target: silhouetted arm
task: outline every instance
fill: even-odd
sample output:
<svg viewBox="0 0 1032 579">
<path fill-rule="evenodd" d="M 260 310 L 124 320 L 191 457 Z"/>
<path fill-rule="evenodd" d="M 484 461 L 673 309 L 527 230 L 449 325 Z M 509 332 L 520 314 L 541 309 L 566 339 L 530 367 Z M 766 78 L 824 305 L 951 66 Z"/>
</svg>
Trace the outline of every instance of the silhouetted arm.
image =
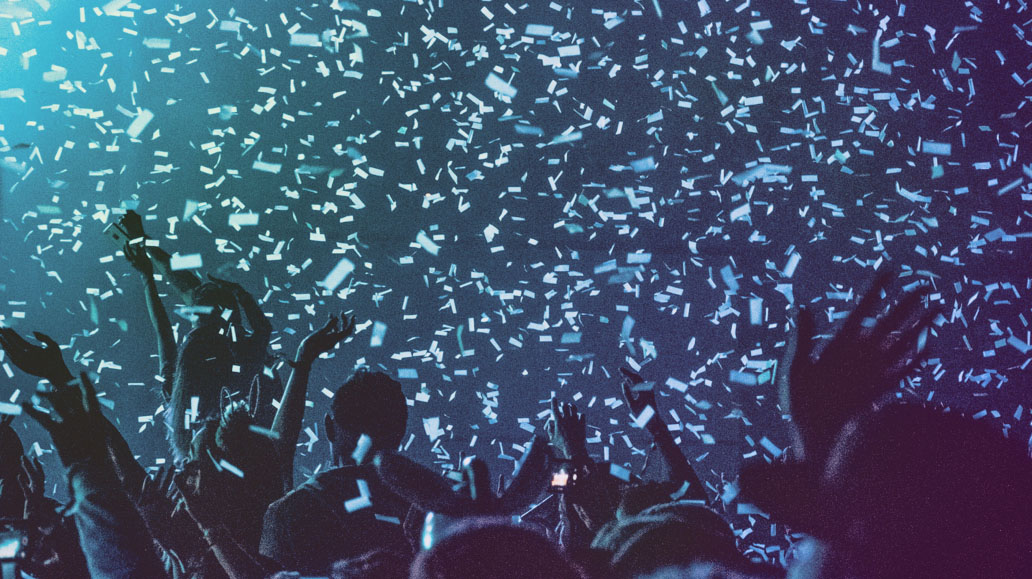
<svg viewBox="0 0 1032 579">
<path fill-rule="evenodd" d="M 299 346 L 296 358 L 292 365 L 293 369 L 284 390 L 282 398 L 271 428 L 278 446 L 285 473 L 292 475 L 295 449 L 302 427 L 305 408 L 305 402 L 312 365 L 319 356 L 350 336 L 355 330 L 355 317 L 348 319 L 344 314 L 338 316 L 330 316 L 326 324 L 306 337 Z"/>
<path fill-rule="evenodd" d="M 659 418 L 659 410 L 654 391 L 650 388 L 646 389 L 635 388 L 644 383 L 641 376 L 625 368 L 620 368 L 625 377 L 622 386 L 624 396 L 630 407 L 633 414 L 640 417 L 644 412 L 654 412 L 652 418 L 647 421 L 645 428 L 651 435 L 669 469 L 672 481 L 687 482 L 689 486 L 685 498 L 710 502 L 702 482 L 693 468 L 676 443 L 665 422 Z"/>
</svg>

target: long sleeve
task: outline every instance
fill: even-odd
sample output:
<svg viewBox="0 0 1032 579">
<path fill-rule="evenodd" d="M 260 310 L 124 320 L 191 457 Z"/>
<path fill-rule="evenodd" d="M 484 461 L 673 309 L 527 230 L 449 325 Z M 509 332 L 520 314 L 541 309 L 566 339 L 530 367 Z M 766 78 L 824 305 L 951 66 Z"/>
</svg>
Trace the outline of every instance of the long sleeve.
<svg viewBox="0 0 1032 579">
<path fill-rule="evenodd" d="M 143 520 L 125 493 L 112 467 L 105 462 L 98 463 L 86 462 L 71 465 L 68 472 L 69 483 L 75 506 L 73 512 L 81 546 L 92 579 L 152 579 L 165 576 L 163 565 L 153 546 L 153 542 Z"/>
</svg>

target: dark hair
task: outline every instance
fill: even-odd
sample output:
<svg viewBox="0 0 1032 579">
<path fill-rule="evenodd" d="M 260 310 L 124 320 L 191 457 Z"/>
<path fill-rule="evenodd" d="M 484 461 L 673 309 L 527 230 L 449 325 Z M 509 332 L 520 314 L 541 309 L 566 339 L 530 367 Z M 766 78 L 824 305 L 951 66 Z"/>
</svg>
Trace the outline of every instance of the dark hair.
<svg viewBox="0 0 1032 579">
<path fill-rule="evenodd" d="M 547 538 L 529 529 L 501 522 L 496 519 L 471 519 L 464 523 L 464 528 L 445 538 L 431 549 L 421 553 L 413 564 L 410 575 L 414 579 L 444 579 L 473 577 L 512 578 L 534 578 L 575 579 L 583 576 L 557 549 Z"/>
<path fill-rule="evenodd" d="M 365 369 L 359 369 L 335 393 L 331 403 L 331 415 L 334 422 L 339 428 L 358 434 L 365 434 L 372 439 L 373 448 L 377 450 L 393 449 L 399 445 L 405 433 L 408 415 L 407 402 L 399 383 L 382 372 L 371 372 Z"/>
<path fill-rule="evenodd" d="M 694 563 L 708 561 L 734 566 L 745 564 L 746 560 L 737 550 L 733 536 L 726 534 L 716 534 L 692 521 L 669 515 L 638 515 L 621 521 L 609 531 L 610 537 L 601 539 L 596 537 L 596 543 L 607 543 L 606 547 L 611 548 L 610 563 L 615 577 L 634 577 L 666 567 L 689 567 Z"/>
<path fill-rule="evenodd" d="M 400 552 L 383 549 L 377 549 L 356 557 L 338 561 L 332 566 L 331 579 L 407 579 L 411 556 Z"/>
<path fill-rule="evenodd" d="M 203 282 L 192 290 L 191 297 L 195 306 L 208 306 L 225 309 L 235 309 L 236 303 L 233 294 L 218 284 L 211 282 Z"/>
</svg>

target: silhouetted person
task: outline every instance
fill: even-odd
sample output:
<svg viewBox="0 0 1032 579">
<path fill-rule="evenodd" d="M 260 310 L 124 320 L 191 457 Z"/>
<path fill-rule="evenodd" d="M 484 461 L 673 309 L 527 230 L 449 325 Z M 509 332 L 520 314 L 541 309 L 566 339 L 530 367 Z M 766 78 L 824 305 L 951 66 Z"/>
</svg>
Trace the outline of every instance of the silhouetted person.
<svg viewBox="0 0 1032 579">
<path fill-rule="evenodd" d="M 498 579 L 523 578 L 577 579 L 583 577 L 582 573 L 559 552 L 557 547 L 545 537 L 523 526 L 514 526 L 499 518 L 475 519 L 463 523 L 463 527 L 442 540 L 429 550 L 421 553 L 413 564 L 410 575 L 411 579 L 461 579 L 479 577 Z"/>
<path fill-rule="evenodd" d="M 396 449 L 404 435 L 407 421 L 407 404 L 399 383 L 382 373 L 359 370 L 338 389 L 333 398 L 330 412 L 325 419 L 325 431 L 331 445 L 334 463 L 339 466 L 315 477 L 271 505 L 266 513 L 260 553 L 275 560 L 284 568 L 307 573 L 326 573 L 335 561 L 357 556 L 376 548 L 409 550 L 401 525 L 409 506 L 390 493 L 380 482 L 373 467 L 367 463 L 355 464 L 352 456 L 364 434 L 372 443 L 365 456 L 369 460 L 377 451 Z"/>
</svg>

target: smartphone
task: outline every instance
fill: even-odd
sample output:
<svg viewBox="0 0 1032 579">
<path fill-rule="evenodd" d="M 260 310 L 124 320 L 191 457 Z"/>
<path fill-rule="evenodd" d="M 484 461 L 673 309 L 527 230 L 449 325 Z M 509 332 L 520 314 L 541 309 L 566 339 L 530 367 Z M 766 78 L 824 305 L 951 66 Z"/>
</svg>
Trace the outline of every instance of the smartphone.
<svg viewBox="0 0 1032 579">
<path fill-rule="evenodd" d="M 554 493 L 558 493 L 565 492 L 576 480 L 576 472 L 572 463 L 567 460 L 555 460 L 551 474 L 550 491 Z"/>
<path fill-rule="evenodd" d="M 113 240 L 113 241 L 119 249 L 122 249 L 131 239 L 128 234 L 118 221 L 114 221 L 105 227 L 103 231 L 104 235 Z"/>
</svg>

